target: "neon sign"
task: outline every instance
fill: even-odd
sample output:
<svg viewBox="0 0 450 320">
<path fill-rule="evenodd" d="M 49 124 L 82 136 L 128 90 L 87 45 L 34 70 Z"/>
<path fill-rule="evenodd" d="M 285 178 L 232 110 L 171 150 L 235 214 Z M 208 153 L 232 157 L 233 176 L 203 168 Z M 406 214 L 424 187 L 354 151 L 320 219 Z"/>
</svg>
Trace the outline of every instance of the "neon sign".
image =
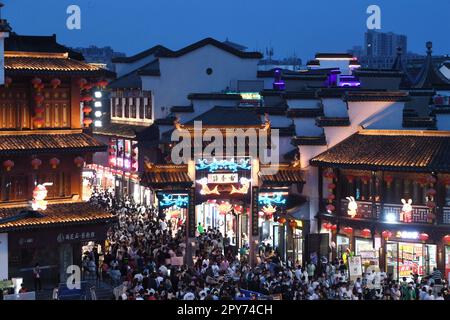
<svg viewBox="0 0 450 320">
<path fill-rule="evenodd" d="M 218 160 L 214 158 L 210 164 L 207 159 L 203 159 L 198 160 L 198 164 L 196 167 L 197 170 L 209 170 L 210 173 L 214 173 L 218 170 L 229 170 L 236 173 L 239 169 L 244 170 L 251 170 L 251 165 L 249 159 L 242 159 L 237 162 L 233 159 L 229 160 Z"/>
<path fill-rule="evenodd" d="M 170 207 L 174 206 L 180 208 L 186 208 L 188 205 L 189 201 L 189 197 L 187 196 L 180 195 L 166 194 L 162 194 L 162 198 L 160 201 L 160 206 L 163 207 Z"/>
<path fill-rule="evenodd" d="M 285 194 L 280 192 L 278 193 L 274 193 L 273 196 L 269 196 L 268 194 L 260 195 L 259 198 L 259 202 L 261 205 L 270 206 L 274 204 L 283 205 L 285 205 L 287 200 L 286 201 Z"/>
</svg>

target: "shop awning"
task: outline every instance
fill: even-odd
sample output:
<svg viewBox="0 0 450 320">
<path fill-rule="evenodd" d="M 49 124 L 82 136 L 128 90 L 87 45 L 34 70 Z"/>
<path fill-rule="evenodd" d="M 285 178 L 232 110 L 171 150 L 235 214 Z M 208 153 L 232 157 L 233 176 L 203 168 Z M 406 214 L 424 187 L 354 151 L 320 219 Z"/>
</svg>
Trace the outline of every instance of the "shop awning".
<svg viewBox="0 0 450 320">
<path fill-rule="evenodd" d="M 146 164 L 146 172 L 143 173 L 141 177 L 141 185 L 152 188 L 157 189 L 161 188 L 182 187 L 191 187 L 193 184 L 193 180 L 189 177 L 187 165 L 158 165 Z"/>
</svg>

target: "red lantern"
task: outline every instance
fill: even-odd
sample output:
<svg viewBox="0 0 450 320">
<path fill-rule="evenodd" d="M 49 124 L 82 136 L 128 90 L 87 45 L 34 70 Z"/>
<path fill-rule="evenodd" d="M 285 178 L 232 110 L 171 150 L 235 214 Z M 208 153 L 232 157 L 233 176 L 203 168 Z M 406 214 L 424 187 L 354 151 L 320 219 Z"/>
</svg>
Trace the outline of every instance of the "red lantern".
<svg viewBox="0 0 450 320">
<path fill-rule="evenodd" d="M 55 89 L 61 85 L 61 80 L 57 78 L 55 78 L 51 80 L 51 84 L 53 88 L 54 89 Z"/>
<path fill-rule="evenodd" d="M 335 200 L 336 196 L 333 194 L 329 194 L 327 198 L 328 198 L 329 201 L 331 201 Z"/>
<path fill-rule="evenodd" d="M 87 127 L 92 124 L 93 120 L 90 118 L 86 117 L 85 119 L 84 117 L 83 124 Z"/>
<path fill-rule="evenodd" d="M 423 186 L 427 183 L 427 179 L 425 177 L 421 177 L 416 181 L 422 186 Z"/>
<path fill-rule="evenodd" d="M 434 176 L 431 175 L 427 177 L 427 182 L 430 184 L 435 184 L 437 180 L 436 179 Z"/>
<path fill-rule="evenodd" d="M 335 232 L 337 229 L 337 225 L 335 224 L 333 224 L 330 226 L 330 230 L 333 232 Z"/>
<path fill-rule="evenodd" d="M 34 124 L 37 128 L 41 128 L 44 124 L 44 119 L 40 117 L 36 117 L 33 121 Z"/>
<path fill-rule="evenodd" d="M 5 76 L 5 87 L 8 88 L 12 83 L 13 82 L 12 78 L 7 76 L 6 78 Z"/>
<path fill-rule="evenodd" d="M 426 233 L 421 233 L 419 236 L 419 240 L 423 241 L 421 242 L 425 242 L 429 239 L 429 235 Z"/>
<path fill-rule="evenodd" d="M 384 179 L 388 186 L 390 186 L 393 181 L 394 177 L 393 179 L 393 176 L 389 175 L 386 175 L 384 178 Z"/>
<path fill-rule="evenodd" d="M 14 167 L 15 163 L 11 160 L 7 160 L 3 162 L 3 165 L 6 170 L 7 171 L 9 172 Z"/>
<path fill-rule="evenodd" d="M 38 93 L 39 92 L 45 88 L 45 84 L 44 83 L 40 83 L 42 84 L 37 85 L 36 90 L 37 88 Z"/>
<path fill-rule="evenodd" d="M 264 218 L 265 214 L 263 211 L 259 211 L 258 214 L 258 215 L 260 218 Z"/>
<path fill-rule="evenodd" d="M 351 183 L 353 183 L 355 177 L 352 175 L 347 175 L 346 177 L 348 182 Z"/>
<path fill-rule="evenodd" d="M 286 218 L 282 217 L 281 216 L 278 220 L 278 223 L 282 225 L 284 225 L 286 222 L 287 221 Z"/>
<path fill-rule="evenodd" d="M 392 238 L 392 232 L 391 232 L 387 230 L 386 230 L 382 232 L 382 237 L 386 240 L 388 240 L 391 236 Z"/>
<path fill-rule="evenodd" d="M 427 195 L 431 196 L 435 196 L 437 193 L 437 191 L 435 189 L 431 188 L 427 190 Z"/>
<path fill-rule="evenodd" d="M 428 201 L 427 204 L 426 204 L 429 209 L 433 209 L 436 208 L 436 204 L 432 201 Z"/>
<path fill-rule="evenodd" d="M 98 82 L 97 85 L 102 88 L 104 88 L 108 85 L 108 81 L 104 80 L 102 80 Z"/>
<path fill-rule="evenodd" d="M 34 108 L 35 114 L 43 114 L 45 112 L 45 108 L 42 106 L 37 106 Z"/>
<path fill-rule="evenodd" d="M 297 222 L 295 220 L 291 220 L 289 224 L 289 225 L 292 229 L 296 229 L 298 226 Z"/>
<path fill-rule="evenodd" d="M 361 232 L 361 234 L 362 236 L 367 238 L 371 236 L 371 230 L 366 228 L 365 230 L 364 228 Z"/>
<path fill-rule="evenodd" d="M 92 112 L 92 108 L 89 106 L 84 106 L 82 110 L 85 114 L 88 114 Z"/>
<path fill-rule="evenodd" d="M 34 170 L 36 170 L 42 165 L 42 161 L 40 159 L 36 158 L 32 160 L 31 163 L 32 166 Z"/>
<path fill-rule="evenodd" d="M 87 96 L 83 96 L 81 99 L 82 102 L 90 102 L 94 100 L 92 96 L 86 95 Z"/>
<path fill-rule="evenodd" d="M 344 227 L 343 230 L 344 233 L 349 234 L 353 233 L 353 228 L 351 227 Z"/>
<path fill-rule="evenodd" d="M 450 235 L 445 235 L 443 239 L 445 243 L 450 244 Z"/>
<path fill-rule="evenodd" d="M 332 183 L 328 185 L 328 189 L 332 190 L 336 189 L 336 184 Z"/>
<path fill-rule="evenodd" d="M 327 223 L 323 223 L 322 226 L 325 230 L 330 230 L 330 228 L 331 224 L 326 222 Z"/>
<path fill-rule="evenodd" d="M 36 77 L 31 80 L 33 81 L 31 81 L 35 89 L 39 88 L 42 83 L 42 80 L 40 78 Z"/>
<path fill-rule="evenodd" d="M 52 168 L 52 169 L 56 169 L 59 164 L 60 164 L 60 160 L 59 159 L 55 157 L 55 158 L 50 159 L 50 161 L 49 162 Z"/>
<path fill-rule="evenodd" d="M 331 204 L 330 204 L 326 206 L 326 210 L 330 213 L 334 212 L 335 210 L 335 206 Z"/>
<path fill-rule="evenodd" d="M 361 179 L 363 183 L 363 184 L 367 185 L 370 180 L 370 176 L 362 176 Z"/>
<path fill-rule="evenodd" d="M 82 78 L 78 81 L 78 83 L 80 87 L 80 89 L 83 89 L 84 87 L 88 82 L 86 79 Z"/>
<path fill-rule="evenodd" d="M 44 99 L 44 96 L 41 94 L 39 93 L 35 95 L 34 98 L 34 99 L 36 103 L 37 104 L 39 105 L 43 103 Z"/>
<path fill-rule="evenodd" d="M 83 166 L 85 161 L 83 157 L 76 157 L 74 160 L 74 162 L 77 167 L 81 167 Z"/>
</svg>

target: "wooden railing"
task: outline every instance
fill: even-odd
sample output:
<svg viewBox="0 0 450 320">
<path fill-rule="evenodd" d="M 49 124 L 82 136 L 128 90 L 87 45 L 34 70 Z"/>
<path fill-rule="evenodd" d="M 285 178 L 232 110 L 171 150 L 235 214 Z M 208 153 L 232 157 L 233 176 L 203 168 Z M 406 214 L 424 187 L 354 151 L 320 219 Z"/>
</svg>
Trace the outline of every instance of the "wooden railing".
<svg viewBox="0 0 450 320">
<path fill-rule="evenodd" d="M 364 219 L 379 220 L 394 222 L 413 223 L 434 223 L 434 221 L 429 220 L 429 209 L 425 206 L 413 205 L 413 209 L 411 215 L 411 220 L 407 219 L 402 213 L 403 206 L 399 204 L 380 203 L 376 203 L 364 201 L 356 201 L 358 205 L 357 213 L 354 218 Z M 348 216 L 348 205 L 349 201 L 342 199 L 340 206 L 342 215 Z M 450 208 L 447 208 L 447 223 L 450 223 Z"/>
</svg>

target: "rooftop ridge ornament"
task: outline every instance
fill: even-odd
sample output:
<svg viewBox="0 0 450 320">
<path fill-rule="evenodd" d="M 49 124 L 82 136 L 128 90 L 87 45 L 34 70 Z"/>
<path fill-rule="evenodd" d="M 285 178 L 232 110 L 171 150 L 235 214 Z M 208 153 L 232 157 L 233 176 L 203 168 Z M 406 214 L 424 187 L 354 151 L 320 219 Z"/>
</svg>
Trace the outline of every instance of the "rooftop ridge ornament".
<svg viewBox="0 0 450 320">
<path fill-rule="evenodd" d="M 199 159 L 196 168 L 198 170 L 204 170 L 208 169 L 212 174 L 218 170 L 229 170 L 236 173 L 239 169 L 246 170 L 251 170 L 250 159 L 242 159 L 238 161 L 240 162 L 235 162 L 233 157 L 231 160 L 218 160 L 213 158 L 212 162 L 208 164 L 208 160 L 204 159 Z"/>
<path fill-rule="evenodd" d="M 179 208 L 187 207 L 189 200 L 188 196 L 184 196 L 178 195 L 176 199 L 173 194 L 162 194 L 162 199 L 160 202 L 160 206 L 164 207 L 168 207 L 175 206 Z"/>
</svg>

